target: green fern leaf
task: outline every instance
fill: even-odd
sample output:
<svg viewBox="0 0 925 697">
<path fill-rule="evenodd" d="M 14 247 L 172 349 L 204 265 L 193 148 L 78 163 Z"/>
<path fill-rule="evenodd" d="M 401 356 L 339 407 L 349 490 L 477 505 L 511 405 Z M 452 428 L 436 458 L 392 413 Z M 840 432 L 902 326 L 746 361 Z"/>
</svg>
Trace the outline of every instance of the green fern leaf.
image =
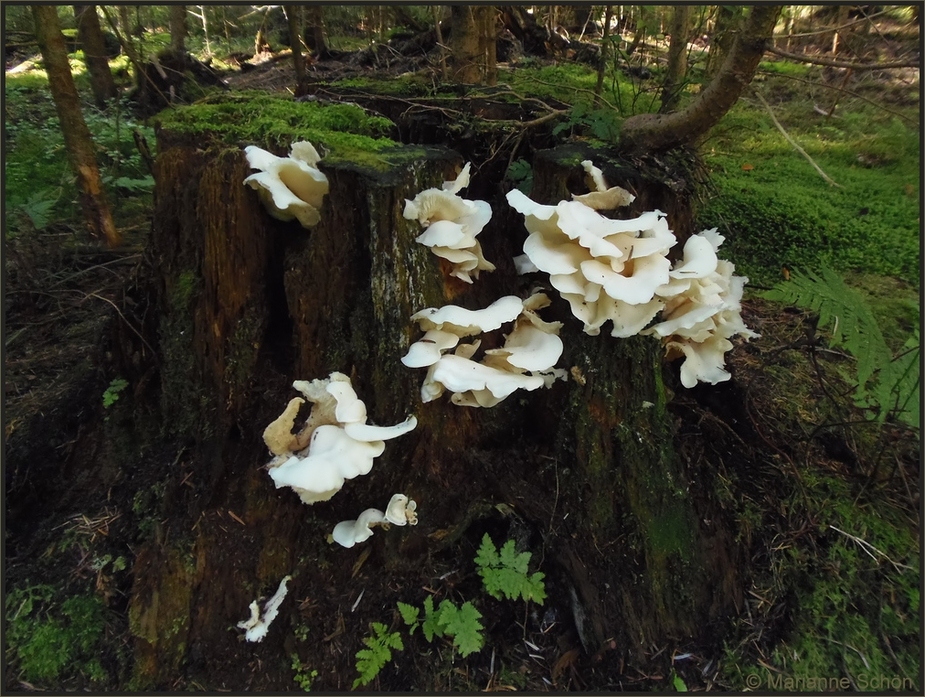
<svg viewBox="0 0 925 697">
<path fill-rule="evenodd" d="M 863 296 L 848 286 L 838 274 L 823 266 L 820 276 L 808 271 L 803 274 L 793 272 L 789 281 L 782 282 L 761 296 L 766 299 L 793 305 L 818 313 L 819 317 L 819 326 L 831 332 L 830 344 L 834 346 L 841 345 L 857 359 L 857 393 L 859 398 L 865 393 L 868 382 L 875 372 L 886 365 L 892 357 L 876 320 Z"/>
<path fill-rule="evenodd" d="M 435 612 L 433 604 L 433 600 L 432 596 L 427 596 L 424 601 L 425 617 L 422 625 L 422 629 L 426 640 L 429 642 L 433 641 L 434 636 L 442 637 L 444 632 L 440 622 L 441 616 L 440 612 Z"/>
<path fill-rule="evenodd" d="M 353 683 L 353 689 L 360 685 L 365 685 L 374 680 L 381 670 L 392 658 L 392 649 L 403 651 L 404 647 L 400 635 L 396 632 L 388 633 L 388 629 L 384 624 L 373 622 L 371 626 L 374 636 L 365 637 L 362 642 L 369 648 L 358 651 L 356 655 L 356 668 L 359 676 Z"/>
<path fill-rule="evenodd" d="M 445 634 L 452 637 L 454 645 L 459 651 L 461 656 L 464 657 L 481 649 L 484 643 L 483 627 L 479 621 L 481 615 L 471 602 L 467 601 L 458 609 L 451 601 L 443 600 L 440 606 L 440 623 L 443 627 Z"/>
<path fill-rule="evenodd" d="M 857 401 L 859 406 L 871 408 L 878 412 L 878 419 L 881 423 L 890 415 L 915 428 L 919 428 L 921 408 L 920 385 L 920 341 L 919 332 L 917 328 L 912 336 L 906 341 L 896 358 L 882 368 L 868 394 L 862 396 Z"/>
<path fill-rule="evenodd" d="M 413 635 L 414 631 L 419 627 L 419 619 L 420 609 L 416 607 L 399 601 L 397 604 L 399 611 L 405 624 L 410 627 L 409 634 Z"/>
</svg>

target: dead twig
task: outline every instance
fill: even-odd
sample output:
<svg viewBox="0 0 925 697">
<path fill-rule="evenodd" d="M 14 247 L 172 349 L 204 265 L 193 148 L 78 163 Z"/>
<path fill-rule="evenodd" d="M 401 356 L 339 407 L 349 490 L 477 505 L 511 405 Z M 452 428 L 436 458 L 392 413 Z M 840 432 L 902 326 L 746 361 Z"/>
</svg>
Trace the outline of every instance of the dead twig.
<svg viewBox="0 0 925 697">
<path fill-rule="evenodd" d="M 842 186 L 829 177 L 808 154 L 787 132 L 776 118 L 770 106 L 761 95 L 759 92 L 755 91 L 755 94 L 767 111 L 774 124 L 786 139 L 813 167 L 830 185 L 842 188 Z"/>
</svg>

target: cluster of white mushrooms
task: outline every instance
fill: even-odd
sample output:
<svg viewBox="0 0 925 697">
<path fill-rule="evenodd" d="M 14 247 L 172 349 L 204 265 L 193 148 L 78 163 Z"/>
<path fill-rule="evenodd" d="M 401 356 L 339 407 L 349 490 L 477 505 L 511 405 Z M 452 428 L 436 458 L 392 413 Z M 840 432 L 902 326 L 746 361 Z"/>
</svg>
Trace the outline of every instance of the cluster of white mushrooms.
<svg viewBox="0 0 925 697">
<path fill-rule="evenodd" d="M 677 241 L 662 212 L 655 209 L 630 220 L 610 220 L 596 211 L 632 203 L 633 197 L 618 187 L 608 188 L 599 169 L 586 160 L 582 164 L 595 191 L 552 206 L 537 204 L 515 188 L 506 196 L 510 205 L 525 216 L 525 225 L 530 234 L 524 244 L 524 255 L 514 260 L 520 274 L 539 271 L 549 274 L 549 282 L 569 302 L 573 315 L 583 322 L 586 334 L 598 335 L 606 322 L 612 322 L 611 336 L 624 338 L 638 334 L 656 334 L 663 339 L 669 358 L 684 356 L 681 372 L 682 385 L 691 388 L 698 382 L 718 383 L 731 377 L 724 369 L 724 354 L 733 347 L 729 339 L 737 334 L 749 339 L 758 335 L 746 328 L 740 316 L 742 291 L 747 278 L 733 276 L 734 264 L 717 259 L 717 251 L 724 238 L 713 229 L 694 235 L 685 244 L 682 261 L 673 268 L 666 254 Z M 648 327 L 660 313 L 660 321 Z"/>
<path fill-rule="evenodd" d="M 600 170 L 589 161 L 582 162 L 591 192 L 551 206 L 538 204 L 516 189 L 507 194 L 508 203 L 524 216 L 529 235 L 514 265 L 521 274 L 543 271 L 590 335 L 598 335 L 607 321 L 615 338 L 651 333 L 660 337 L 670 358 L 684 356 L 680 380 L 685 387 L 730 379 L 723 362 L 733 336 L 756 337 L 742 322 L 740 301 L 747 278 L 734 276 L 734 264 L 716 257 L 724 238 L 713 229 L 694 235 L 685 243 L 682 260 L 673 267 L 666 255 L 677 241 L 662 211 L 654 210 L 628 220 L 609 219 L 598 212 L 628 205 L 635 198 L 621 187 L 608 187 Z M 408 368 L 428 368 L 421 390 L 422 403 L 432 402 L 449 390 L 453 405 L 492 408 L 518 389 L 532 391 L 566 378 L 566 371 L 555 367 L 562 353 L 561 322 L 544 322 L 536 312 L 551 303 L 546 293 L 537 292 L 524 299 L 505 295 L 484 309 L 472 310 L 453 305 L 423 309 L 410 317 L 424 333 L 400 359 Z M 367 411 L 345 374 L 334 372 L 326 379 L 292 383 L 305 398 L 292 398 L 283 413 L 264 430 L 263 438 L 273 457 L 267 466 L 277 488 L 289 486 L 308 504 L 329 500 L 350 479 L 368 473 L 388 441 L 416 428 L 414 415 L 397 425 L 384 427 L 367 424 Z M 463 200 L 457 193 L 469 184 L 470 162 L 455 179 L 405 201 L 404 218 L 416 220 L 426 229 L 416 240 L 450 263 L 450 275 L 468 283 L 496 267 L 485 259 L 477 236 L 492 217 L 488 202 Z M 294 143 L 287 159 L 252 146 L 245 149 L 249 164 L 262 171 L 247 178 L 273 216 L 283 220 L 297 219 L 306 228 L 317 224 L 329 181 L 316 167 L 320 156 L 309 142 Z M 372 508 L 336 525 L 330 539 L 348 548 L 371 537 L 372 527 L 417 524 L 416 502 L 396 493 L 384 511 Z M 251 618 L 239 624 L 249 641 L 261 641 L 285 593 L 285 578 L 262 612 L 256 602 L 251 604 Z M 482 350 L 477 335 L 501 329 L 505 325 L 512 326 L 501 347 Z M 314 405 L 299 431 L 293 432 L 300 407 L 307 400 Z"/>
<path fill-rule="evenodd" d="M 563 345 L 558 335 L 561 322 L 544 322 L 535 312 L 551 303 L 544 293 L 537 293 L 524 300 L 512 295 L 503 297 L 481 310 L 468 310 L 454 305 L 425 309 L 411 316 L 425 332 L 422 338 L 410 346 L 402 361 L 409 368 L 429 368 L 420 392 L 424 403 L 438 399 L 447 388 L 452 392 L 451 401 L 460 406 L 492 407 L 504 400 L 517 389 L 533 390 L 550 386 L 556 378 L 565 379 L 565 370 L 553 368 L 562 353 Z M 496 330 L 506 323 L 514 324 L 502 347 L 485 350 L 481 361 L 472 360 L 482 341 L 460 343 L 461 339 L 483 332 Z"/>
</svg>

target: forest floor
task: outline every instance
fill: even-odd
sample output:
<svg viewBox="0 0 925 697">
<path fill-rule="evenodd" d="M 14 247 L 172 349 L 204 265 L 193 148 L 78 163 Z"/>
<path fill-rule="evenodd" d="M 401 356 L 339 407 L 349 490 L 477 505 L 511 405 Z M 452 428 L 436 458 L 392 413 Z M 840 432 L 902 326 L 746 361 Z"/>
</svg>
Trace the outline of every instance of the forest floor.
<svg viewBox="0 0 925 697">
<path fill-rule="evenodd" d="M 528 621 L 526 608 L 505 626 L 494 625 L 490 648 L 467 662 L 454 661 L 451 648 L 438 646 L 432 655 L 401 653 L 370 686 L 383 690 L 549 690 L 678 688 L 725 690 L 752 686 L 750 675 L 862 675 L 919 680 L 920 433 L 893 419 L 882 424 L 852 402 L 852 356 L 828 344 L 812 313 L 768 301 L 751 292 L 742 304 L 746 324 L 762 335 L 727 355 L 732 382 L 676 394 L 670 407 L 677 420 L 676 448 L 690 462 L 710 462 L 750 562 L 743 572 L 742 605 L 712 646 L 652 647 L 646 672 L 627 674 L 607 661 L 606 650 L 584 656 L 574 635 L 549 630 L 568 611 L 567 603 L 553 600 Z M 121 355 L 120 336 L 144 333 L 146 305 L 142 296 L 148 221 L 144 209 L 126 209 L 120 223 L 127 236 L 123 249 L 108 251 L 86 243 L 77 223 L 57 222 L 5 240 L 4 337 L 5 488 L 4 575 L 7 617 L 4 690 L 125 688 L 131 668 L 127 611 L 134 549 L 159 526 L 147 513 L 163 491 L 154 475 L 122 480 L 94 466 L 131 450 L 131 415 L 120 411 L 120 400 L 139 403 L 156 390 L 141 354 Z M 281 666 L 215 666 L 208 685 L 179 675 L 172 689 L 348 689 L 355 678 L 352 655 L 333 658 L 343 623 L 342 608 L 361 601 L 344 588 L 325 599 L 300 599 L 301 624 L 324 641 L 305 642 L 306 628 Z M 284 92 L 291 81 L 289 62 L 274 62 L 227 78 L 232 88 Z M 393 608 L 394 598 L 420 594 L 416 579 L 405 579 L 386 591 L 366 590 L 363 607 Z M 431 574 L 463 569 L 458 588 L 477 594 L 471 559 L 437 559 Z M 115 354 L 140 372 L 131 383 L 111 370 Z M 880 293 L 891 284 L 904 294 L 906 281 L 879 277 Z M 233 528 L 218 545 L 240 544 Z M 336 64 L 327 72 L 344 78 L 348 67 Z M 216 532 L 235 525 L 232 511 Z M 390 624 L 388 610 L 377 620 Z"/>
</svg>

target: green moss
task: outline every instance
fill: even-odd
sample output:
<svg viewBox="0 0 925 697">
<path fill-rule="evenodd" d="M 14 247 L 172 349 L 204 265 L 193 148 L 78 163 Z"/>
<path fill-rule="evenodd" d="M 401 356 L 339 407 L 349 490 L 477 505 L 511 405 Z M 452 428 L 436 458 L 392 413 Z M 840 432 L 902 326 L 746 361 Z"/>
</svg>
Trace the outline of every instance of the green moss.
<svg viewBox="0 0 925 697">
<path fill-rule="evenodd" d="M 109 677 L 97 659 L 106 624 L 105 609 L 97 596 L 79 594 L 68 597 L 58 604 L 54 601 L 61 596 L 61 589 L 46 584 L 11 589 L 5 600 L 7 623 L 6 641 L 9 651 L 24 680 L 39 685 L 55 686 L 80 676 L 92 683 L 102 683 Z"/>
<path fill-rule="evenodd" d="M 296 140 L 309 140 L 324 154 L 345 158 L 354 153 L 375 153 L 396 143 L 385 136 L 395 127 L 390 120 L 378 116 L 371 116 L 358 106 L 347 104 L 335 104 L 325 105 L 314 102 L 296 102 L 290 99 L 269 97 L 264 93 L 243 92 L 232 96 L 226 94 L 208 98 L 190 106 L 165 110 L 155 117 L 161 128 L 180 134 L 209 135 L 216 140 L 243 145 L 252 144 L 274 150 L 285 149 Z"/>
</svg>

